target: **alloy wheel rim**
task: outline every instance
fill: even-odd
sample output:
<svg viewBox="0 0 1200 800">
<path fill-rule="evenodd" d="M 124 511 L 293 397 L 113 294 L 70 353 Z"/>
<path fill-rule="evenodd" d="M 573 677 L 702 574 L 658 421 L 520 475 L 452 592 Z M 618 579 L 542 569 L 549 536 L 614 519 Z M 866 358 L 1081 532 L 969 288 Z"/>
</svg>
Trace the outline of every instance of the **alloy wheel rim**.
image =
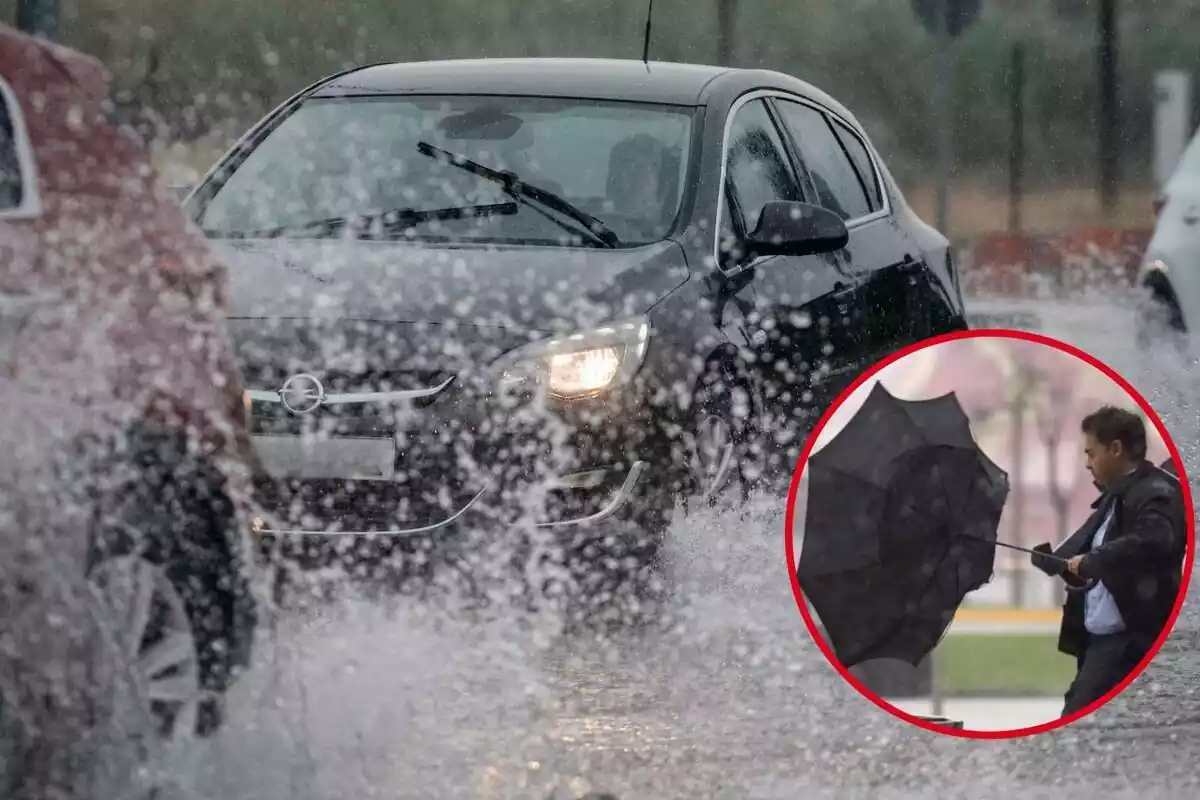
<svg viewBox="0 0 1200 800">
<path fill-rule="evenodd" d="M 143 558 L 130 555 L 109 559 L 97 566 L 89 578 L 99 596 L 101 609 L 110 624 L 113 643 L 118 649 L 119 668 L 123 670 L 139 716 L 155 723 L 158 742 L 168 754 L 173 754 L 194 738 L 201 696 L 199 661 L 195 638 L 182 598 L 162 568 Z"/>
</svg>

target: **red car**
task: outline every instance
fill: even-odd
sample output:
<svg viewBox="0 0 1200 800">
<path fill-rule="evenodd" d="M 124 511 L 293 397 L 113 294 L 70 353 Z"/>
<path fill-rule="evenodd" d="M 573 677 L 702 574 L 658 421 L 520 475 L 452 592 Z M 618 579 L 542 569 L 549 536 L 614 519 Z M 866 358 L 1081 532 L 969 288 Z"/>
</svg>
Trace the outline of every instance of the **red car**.
<svg viewBox="0 0 1200 800">
<path fill-rule="evenodd" d="M 0 706 L 11 721 L 26 718 L 9 710 L 43 708 L 46 695 L 73 697 L 105 664 L 123 664 L 144 716 L 167 742 L 177 742 L 212 729 L 219 719 L 220 699 L 249 658 L 256 613 L 250 590 L 246 479 L 251 463 L 241 385 L 225 333 L 222 309 L 225 274 L 165 186 L 160 185 L 142 148 L 106 119 L 107 74 L 95 60 L 0 25 L 0 409 L 0 634 L 11 630 L 13 647 L 0 646 Z M 99 631 L 87 644 L 88 681 L 74 682 L 81 640 L 72 631 Z M 52 723 L 65 725 L 64 707 L 60 705 Z M 92 698 L 89 724 L 96 724 L 97 698 Z"/>
</svg>

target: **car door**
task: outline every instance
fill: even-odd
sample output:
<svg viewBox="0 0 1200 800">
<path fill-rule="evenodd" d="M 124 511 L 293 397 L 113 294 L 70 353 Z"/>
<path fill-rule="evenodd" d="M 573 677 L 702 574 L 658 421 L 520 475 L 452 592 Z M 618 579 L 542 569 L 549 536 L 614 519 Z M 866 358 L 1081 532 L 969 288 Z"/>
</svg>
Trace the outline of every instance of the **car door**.
<svg viewBox="0 0 1200 800">
<path fill-rule="evenodd" d="M 854 366 L 862 359 L 857 284 L 844 267 L 840 252 L 800 257 L 774 256 L 747 260 L 738 244 L 748 231 L 754 231 L 764 205 L 770 202 L 815 200 L 807 196 L 789 157 L 782 135 L 765 95 L 751 95 L 734 106 L 725 145 L 725 186 L 718 230 L 719 241 L 717 257 L 737 301 L 749 305 L 747 334 L 764 380 L 768 411 L 787 419 L 815 423 L 813 412 L 823 410 L 848 384 Z"/>
<path fill-rule="evenodd" d="M 867 142 L 857 131 L 828 110 L 803 100 L 779 97 L 773 100 L 789 140 L 820 205 L 840 215 L 846 223 L 850 237 L 845 251 L 847 267 L 858 283 L 864 316 L 866 363 L 872 363 L 929 334 L 928 308 L 923 309 L 916 281 L 923 272 L 913 245 L 891 213 L 890 203 Z"/>
</svg>

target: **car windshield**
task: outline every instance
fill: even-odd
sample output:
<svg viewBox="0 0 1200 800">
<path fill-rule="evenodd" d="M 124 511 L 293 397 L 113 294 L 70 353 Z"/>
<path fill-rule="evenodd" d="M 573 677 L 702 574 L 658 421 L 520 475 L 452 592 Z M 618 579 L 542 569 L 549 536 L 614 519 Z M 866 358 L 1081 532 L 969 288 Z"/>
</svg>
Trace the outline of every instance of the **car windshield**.
<svg viewBox="0 0 1200 800">
<path fill-rule="evenodd" d="M 306 101 L 261 141 L 202 207 L 198 222 L 210 237 L 271 236 L 302 238 L 343 236 L 352 225 L 357 234 L 429 241 L 458 241 L 569 246 L 634 246 L 661 240 L 670 234 L 679 212 L 690 155 L 694 108 L 655 104 L 506 96 L 400 97 L 317 98 Z"/>
</svg>

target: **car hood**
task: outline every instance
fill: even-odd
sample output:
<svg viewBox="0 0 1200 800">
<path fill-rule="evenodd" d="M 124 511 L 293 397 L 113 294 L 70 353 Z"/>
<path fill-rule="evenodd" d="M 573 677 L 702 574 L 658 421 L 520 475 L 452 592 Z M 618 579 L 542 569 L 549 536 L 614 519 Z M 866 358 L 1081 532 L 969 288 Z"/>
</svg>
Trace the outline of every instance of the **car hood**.
<svg viewBox="0 0 1200 800">
<path fill-rule="evenodd" d="M 630 250 L 589 250 L 546 247 L 434 247 L 404 242 L 290 241 L 215 242 L 229 266 L 229 316 L 234 319 L 320 318 L 347 321 L 453 323 L 529 331 L 578 330 L 642 313 L 688 278 L 682 248 L 672 240 Z"/>
</svg>

